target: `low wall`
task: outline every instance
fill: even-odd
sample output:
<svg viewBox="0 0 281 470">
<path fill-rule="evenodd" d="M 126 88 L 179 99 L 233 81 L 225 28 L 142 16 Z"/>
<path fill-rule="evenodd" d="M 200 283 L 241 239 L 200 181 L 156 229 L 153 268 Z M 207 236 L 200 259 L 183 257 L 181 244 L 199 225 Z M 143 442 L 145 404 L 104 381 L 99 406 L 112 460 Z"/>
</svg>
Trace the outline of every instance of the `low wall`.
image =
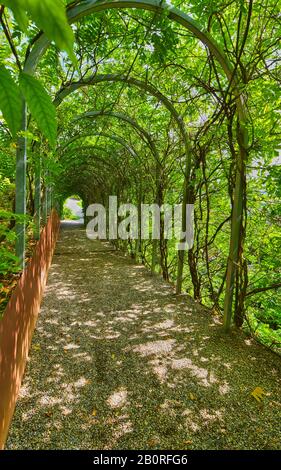
<svg viewBox="0 0 281 470">
<path fill-rule="evenodd" d="M 40 235 L 40 239 L 37 244 L 33 256 L 27 265 L 10 299 L 0 323 L 0 449 L 4 448 L 10 423 L 12 418 L 21 383 L 25 368 L 32 337 L 39 311 L 43 293 L 46 284 L 48 271 L 50 266 L 59 230 L 60 221 L 56 212 L 52 211 L 47 223 Z"/>
</svg>

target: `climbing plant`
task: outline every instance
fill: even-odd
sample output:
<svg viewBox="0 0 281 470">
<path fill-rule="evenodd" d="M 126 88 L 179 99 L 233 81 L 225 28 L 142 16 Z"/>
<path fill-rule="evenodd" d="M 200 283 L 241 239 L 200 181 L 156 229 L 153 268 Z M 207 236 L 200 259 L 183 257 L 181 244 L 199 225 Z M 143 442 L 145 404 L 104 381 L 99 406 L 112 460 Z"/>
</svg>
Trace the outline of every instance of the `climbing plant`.
<svg viewBox="0 0 281 470">
<path fill-rule="evenodd" d="M 280 313 L 278 309 L 280 265 L 278 250 L 280 243 L 280 169 L 278 157 L 280 142 L 280 58 L 279 54 L 280 26 L 275 2 L 231 1 L 175 2 L 175 8 L 164 2 L 143 1 L 132 4 L 126 2 L 82 1 L 72 2 L 31 0 L 26 2 L 2 2 L 0 13 L 1 26 L 0 107 L 3 116 L 1 129 L 0 174 L 1 210 L 7 211 L 4 228 L 14 234 L 15 214 L 34 217 L 36 237 L 52 206 L 60 210 L 67 196 L 79 193 L 85 210 L 93 202 L 107 203 L 109 195 L 117 195 L 120 202 L 172 204 L 194 204 L 194 246 L 188 250 L 177 252 L 174 240 L 166 240 L 161 230 L 160 240 L 114 240 L 116 245 L 175 285 L 178 293 L 184 292 L 210 308 L 218 316 L 224 315 L 225 328 L 229 329 L 231 323 L 255 332 L 262 341 L 275 346 L 280 342 Z M 22 267 L 25 259 L 26 222 L 24 218 L 16 220 L 16 236 L 9 235 L 10 245 L 3 239 L 0 247 L 13 255 L 15 248 Z"/>
</svg>

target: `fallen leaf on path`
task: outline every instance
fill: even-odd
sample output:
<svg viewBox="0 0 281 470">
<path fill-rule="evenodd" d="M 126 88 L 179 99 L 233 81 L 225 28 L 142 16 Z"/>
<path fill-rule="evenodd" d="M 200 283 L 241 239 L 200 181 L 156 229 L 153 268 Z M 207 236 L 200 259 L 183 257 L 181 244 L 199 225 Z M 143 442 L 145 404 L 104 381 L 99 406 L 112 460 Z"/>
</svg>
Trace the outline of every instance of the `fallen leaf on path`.
<svg viewBox="0 0 281 470">
<path fill-rule="evenodd" d="M 159 440 L 155 439 L 151 439 L 148 441 L 148 445 L 151 447 L 154 447 L 159 444 Z"/>
<path fill-rule="evenodd" d="M 252 396 L 260 403 L 261 403 L 264 397 L 264 396 L 268 395 L 261 387 L 257 387 L 251 392 L 251 396 Z"/>
</svg>

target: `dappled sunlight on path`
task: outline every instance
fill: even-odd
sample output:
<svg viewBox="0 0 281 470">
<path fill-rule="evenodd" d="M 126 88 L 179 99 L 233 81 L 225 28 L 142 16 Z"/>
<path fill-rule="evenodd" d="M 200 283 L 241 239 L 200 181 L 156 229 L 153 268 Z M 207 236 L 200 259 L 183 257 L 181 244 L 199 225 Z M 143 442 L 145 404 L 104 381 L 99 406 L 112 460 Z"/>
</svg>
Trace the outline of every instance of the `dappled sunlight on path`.
<svg viewBox="0 0 281 470">
<path fill-rule="evenodd" d="M 278 448 L 280 444 L 280 417 L 278 357 L 236 332 L 227 337 L 222 331 L 219 319 L 186 296 L 175 297 L 173 288 L 157 276 L 151 276 L 144 266 L 137 265 L 129 258 L 115 251 L 109 243 L 87 240 L 82 227 L 65 227 L 61 234 L 53 261 L 37 327 L 34 336 L 28 365 L 7 444 L 8 449 L 28 448 L 33 449 L 155 449 L 159 448 L 182 449 L 209 449 Z M 268 393 L 262 407 L 250 394 L 258 385 Z"/>
</svg>

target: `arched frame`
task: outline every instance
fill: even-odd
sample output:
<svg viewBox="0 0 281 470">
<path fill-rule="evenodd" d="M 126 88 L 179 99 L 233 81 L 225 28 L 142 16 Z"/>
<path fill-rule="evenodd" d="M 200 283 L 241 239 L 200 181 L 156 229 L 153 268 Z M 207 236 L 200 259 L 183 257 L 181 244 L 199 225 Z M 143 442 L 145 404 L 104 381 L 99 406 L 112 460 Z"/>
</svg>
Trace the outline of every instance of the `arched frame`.
<svg viewBox="0 0 281 470">
<path fill-rule="evenodd" d="M 81 4 L 70 6 L 67 11 L 68 21 L 72 23 L 87 15 L 111 9 L 124 9 L 133 8 L 157 12 L 166 12 L 167 18 L 180 24 L 188 30 L 204 44 L 214 56 L 220 64 L 231 85 L 236 97 L 239 128 L 238 144 L 240 149 L 236 164 L 236 172 L 233 209 L 232 213 L 230 245 L 226 281 L 226 290 L 224 308 L 224 326 L 227 331 L 230 327 L 232 316 L 232 305 L 235 282 L 235 276 L 239 258 L 240 234 L 243 215 L 243 197 L 244 167 L 248 152 L 247 148 L 248 142 L 246 126 L 247 120 L 247 115 L 244 97 L 237 86 L 239 82 L 234 75 L 233 68 L 219 46 L 209 33 L 205 31 L 200 25 L 185 13 L 161 0 L 85 0 Z M 26 60 L 24 72 L 33 74 L 40 59 L 49 46 L 49 41 L 44 33 L 35 42 Z M 26 182 L 26 138 L 20 136 L 17 151 L 17 170 L 16 181 L 18 188 L 20 185 L 22 195 Z M 25 234 L 19 225 L 18 231 L 17 250 L 22 262 L 24 257 Z M 19 196 L 16 200 L 16 212 L 25 213 L 25 201 Z M 23 102 L 22 125 L 22 130 L 26 130 L 26 106 Z"/>
<path fill-rule="evenodd" d="M 86 134 L 78 135 L 74 136 L 65 143 L 65 144 L 60 148 L 64 150 L 66 148 L 72 143 L 83 138 L 98 137 L 102 137 L 107 138 L 114 141 L 118 143 L 122 146 L 130 153 L 133 158 L 139 159 L 139 157 L 136 152 L 124 139 L 117 135 L 113 134 L 108 134 L 101 132 L 90 132 Z"/>
<path fill-rule="evenodd" d="M 118 112 L 114 112 L 113 110 L 108 111 L 104 110 L 99 110 L 95 111 L 89 111 L 75 117 L 73 121 L 84 119 L 94 120 L 98 117 L 102 117 L 106 116 L 115 118 L 124 122 L 126 122 L 141 134 L 143 140 L 145 140 L 149 147 L 155 160 L 160 163 L 160 157 L 152 137 L 149 132 L 142 127 L 133 119 L 129 116 L 123 113 Z"/>
</svg>

